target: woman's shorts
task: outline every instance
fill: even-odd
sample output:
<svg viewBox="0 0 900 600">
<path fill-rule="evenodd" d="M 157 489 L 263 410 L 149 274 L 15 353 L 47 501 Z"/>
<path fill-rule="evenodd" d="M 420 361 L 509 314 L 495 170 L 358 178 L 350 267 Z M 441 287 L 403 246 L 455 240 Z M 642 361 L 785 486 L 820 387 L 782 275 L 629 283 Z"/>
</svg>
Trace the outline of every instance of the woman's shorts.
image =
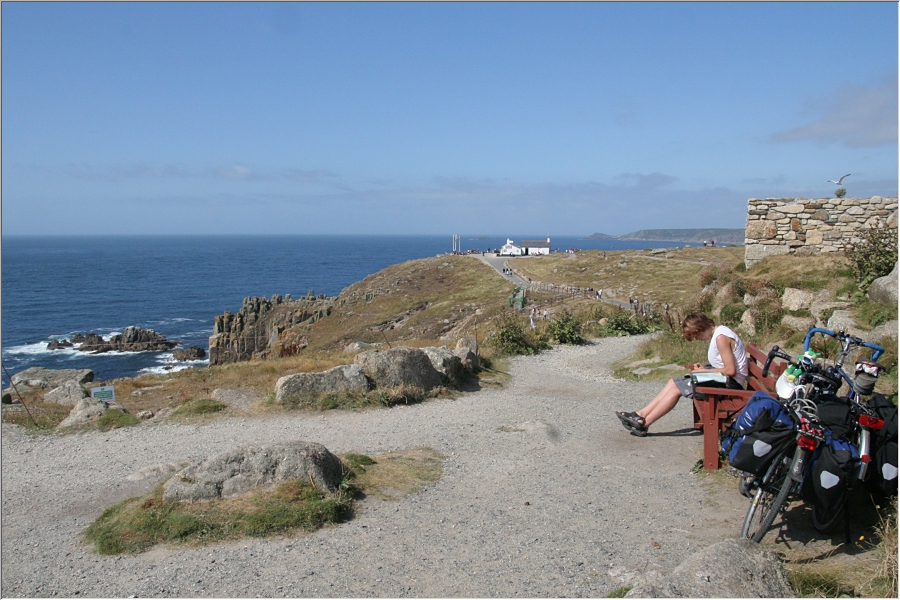
<svg viewBox="0 0 900 600">
<path fill-rule="evenodd" d="M 694 382 L 689 374 L 679 377 L 673 378 L 673 382 L 684 397 L 693 398 L 694 394 Z M 733 389 L 746 389 L 729 376 L 726 383 L 712 382 L 704 382 L 701 387 L 715 387 Z"/>
</svg>

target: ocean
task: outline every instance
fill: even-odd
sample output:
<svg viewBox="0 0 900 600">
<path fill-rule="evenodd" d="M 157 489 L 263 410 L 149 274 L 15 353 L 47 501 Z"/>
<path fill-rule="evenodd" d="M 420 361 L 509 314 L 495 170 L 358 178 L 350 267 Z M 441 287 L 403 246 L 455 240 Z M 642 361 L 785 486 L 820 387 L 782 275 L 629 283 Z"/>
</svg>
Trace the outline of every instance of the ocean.
<svg viewBox="0 0 900 600">
<path fill-rule="evenodd" d="M 363 235 L 231 236 L 104 236 L 38 237 L 4 236 L 2 240 L 2 364 L 11 375 L 33 366 L 57 369 L 93 369 L 95 382 L 206 365 L 208 361 L 176 362 L 171 352 L 154 352 L 90 354 L 71 349 L 47 350 L 47 344 L 53 339 L 68 339 L 77 333 L 95 333 L 108 337 L 133 325 L 154 330 L 186 346 L 197 345 L 207 350 L 215 315 L 239 310 L 245 297 L 281 295 L 304 296 L 311 290 L 316 294 L 337 295 L 344 288 L 392 264 L 452 252 L 452 236 L 380 236 Z M 684 246 L 680 243 L 588 239 L 575 237 L 551 237 L 553 250 L 582 249 L 602 250 Z M 506 236 L 460 236 L 461 251 L 495 249 L 505 243 Z M 541 239 L 546 236 L 521 236 L 513 239 Z M 7 375 L 2 372 L 3 387 L 9 386 Z"/>
</svg>

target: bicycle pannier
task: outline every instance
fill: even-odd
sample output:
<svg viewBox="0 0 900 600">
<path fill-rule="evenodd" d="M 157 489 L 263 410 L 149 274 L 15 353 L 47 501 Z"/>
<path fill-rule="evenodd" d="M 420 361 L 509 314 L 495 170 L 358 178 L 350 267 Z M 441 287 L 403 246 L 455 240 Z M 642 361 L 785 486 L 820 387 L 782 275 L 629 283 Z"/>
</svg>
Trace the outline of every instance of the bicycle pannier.
<svg viewBox="0 0 900 600">
<path fill-rule="evenodd" d="M 883 427 L 872 435 L 871 459 L 866 479 L 866 486 L 871 491 L 887 495 L 897 495 L 898 488 L 898 407 L 888 400 L 882 394 L 873 394 L 867 405 L 877 413 L 884 421 Z"/>
<path fill-rule="evenodd" d="M 816 399 L 817 411 L 819 422 L 831 430 L 834 439 L 850 440 L 850 436 L 856 429 L 856 416 L 850 407 L 851 400 L 839 397 L 833 394 L 821 394 Z"/>
<path fill-rule="evenodd" d="M 730 464 L 736 469 L 757 475 L 763 475 L 775 457 L 779 455 L 795 441 L 794 424 L 790 414 L 779 402 L 764 392 L 757 392 L 750 399 L 742 411 L 729 428 L 722 434 L 721 447 L 728 456 Z"/>
<path fill-rule="evenodd" d="M 825 428 L 825 442 L 820 444 L 813 457 L 813 464 L 802 486 L 802 494 L 805 501 L 815 503 L 827 514 L 839 509 L 844 498 L 855 481 L 860 458 L 856 446 L 844 440 L 837 439 Z"/>
</svg>

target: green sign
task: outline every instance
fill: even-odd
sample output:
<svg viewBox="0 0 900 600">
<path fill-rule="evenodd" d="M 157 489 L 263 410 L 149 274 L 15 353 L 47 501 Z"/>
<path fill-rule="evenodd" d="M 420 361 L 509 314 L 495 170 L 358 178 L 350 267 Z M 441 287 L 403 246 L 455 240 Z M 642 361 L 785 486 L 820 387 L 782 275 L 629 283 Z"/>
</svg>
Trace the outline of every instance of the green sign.
<svg viewBox="0 0 900 600">
<path fill-rule="evenodd" d="M 92 388 L 91 391 L 91 395 L 93 398 L 101 400 L 107 402 L 115 402 L 115 394 L 113 386 L 100 386 L 102 387 Z"/>
</svg>

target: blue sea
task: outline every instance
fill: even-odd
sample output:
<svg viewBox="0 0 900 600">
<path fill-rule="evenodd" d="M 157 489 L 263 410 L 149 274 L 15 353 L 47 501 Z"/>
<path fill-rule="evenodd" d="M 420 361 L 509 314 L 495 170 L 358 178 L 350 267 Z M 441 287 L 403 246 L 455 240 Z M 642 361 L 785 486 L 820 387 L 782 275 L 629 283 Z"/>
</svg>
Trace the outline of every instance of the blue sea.
<svg viewBox="0 0 900 600">
<path fill-rule="evenodd" d="M 344 288 L 392 264 L 452 252 L 452 236 L 354 236 L 346 235 L 256 236 L 230 236 L 2 237 L 2 365 L 11 375 L 30 367 L 93 369 L 97 381 L 206 365 L 206 361 L 175 363 L 171 352 L 85 354 L 72 349 L 46 350 L 52 339 L 68 339 L 77 333 L 95 333 L 108 337 L 132 325 L 153 329 L 185 346 L 198 345 L 207 350 L 215 315 L 239 310 L 245 297 L 281 295 L 304 296 L 311 290 L 316 294 L 337 295 Z M 678 246 L 683 243 L 596 240 L 574 237 L 552 237 L 552 250 L 583 249 L 602 250 Z M 504 244 L 507 236 L 460 236 L 461 251 L 494 249 Z M 543 235 L 515 237 L 519 239 L 543 239 Z M 2 378 L 4 387 L 9 384 L 5 371 Z"/>
</svg>

